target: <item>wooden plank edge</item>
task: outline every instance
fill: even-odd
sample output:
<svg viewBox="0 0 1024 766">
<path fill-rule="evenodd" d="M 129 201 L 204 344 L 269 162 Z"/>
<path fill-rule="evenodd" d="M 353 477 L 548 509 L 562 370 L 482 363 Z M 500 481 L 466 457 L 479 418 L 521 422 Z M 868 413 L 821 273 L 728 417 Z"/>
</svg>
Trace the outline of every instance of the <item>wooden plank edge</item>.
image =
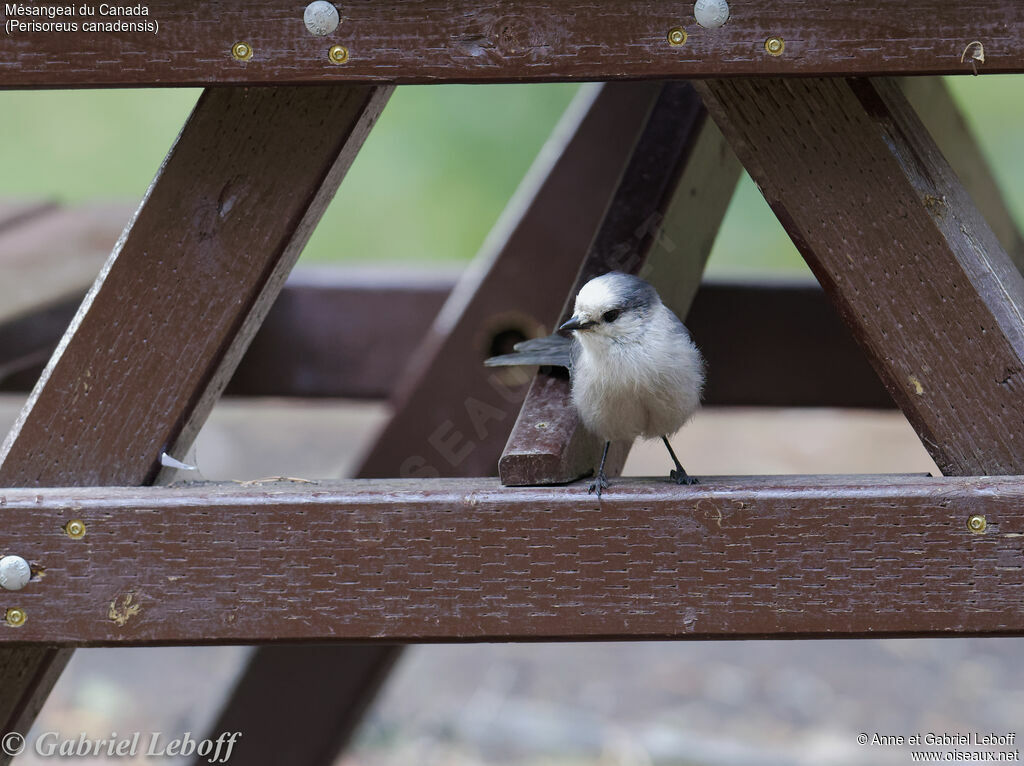
<svg viewBox="0 0 1024 766">
<path fill-rule="evenodd" d="M 5 45 L 0 52 L 0 87 L 241 85 L 302 84 L 346 81 L 366 83 L 508 82 L 745 76 L 1003 73 L 1024 71 L 1024 15 L 1017 4 L 970 1 L 940 4 L 930 0 L 880 0 L 826 5 L 790 0 L 758 5 L 734 3 L 729 20 L 721 28 L 705 29 L 696 23 L 690 8 L 645 0 L 608 0 L 598 8 L 580 3 L 509 3 L 493 8 L 471 0 L 422 0 L 396 5 L 384 2 L 351 3 L 342 7 L 342 25 L 325 37 L 310 34 L 302 22 L 301 7 L 264 0 L 230 0 L 205 7 L 201 17 L 186 6 L 155 0 L 146 6 L 148 15 L 116 20 L 145 24 L 144 31 L 101 34 L 81 29 L 62 33 L 6 30 Z M 93 19 L 60 19 L 81 25 Z M 342 59 L 329 53 L 337 45 Z"/>
<path fill-rule="evenodd" d="M 580 483 L 567 488 L 500 488 L 495 479 L 369 480 L 267 486 L 203 485 L 168 488 L 17 489 L 0 491 L 0 522 L 5 530 L 5 552 L 23 554 L 44 574 L 22 591 L 0 594 L 5 609 L 22 608 L 29 619 L 19 628 L 0 624 L 0 643 L 44 642 L 75 646 L 312 641 L 386 642 L 915 635 L 1022 635 L 1024 477 L 822 476 L 704 477 L 697 487 L 680 487 L 663 480 L 617 480 L 598 503 Z M 84 523 L 86 536 L 73 540 L 65 531 L 72 518 Z"/>
</svg>

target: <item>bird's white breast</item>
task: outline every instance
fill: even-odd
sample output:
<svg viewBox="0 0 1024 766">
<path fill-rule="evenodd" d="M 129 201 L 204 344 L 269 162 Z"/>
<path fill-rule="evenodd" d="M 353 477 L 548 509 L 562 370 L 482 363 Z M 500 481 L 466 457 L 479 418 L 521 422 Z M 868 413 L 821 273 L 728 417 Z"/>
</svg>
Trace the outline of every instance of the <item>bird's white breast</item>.
<svg viewBox="0 0 1024 766">
<path fill-rule="evenodd" d="M 579 352 L 573 370 L 573 399 L 585 426 L 605 440 L 630 440 L 637 437 L 654 438 L 675 433 L 698 409 L 704 378 L 704 363 L 698 350 L 666 307 L 660 305 L 641 334 L 625 340 L 578 332 Z"/>
</svg>

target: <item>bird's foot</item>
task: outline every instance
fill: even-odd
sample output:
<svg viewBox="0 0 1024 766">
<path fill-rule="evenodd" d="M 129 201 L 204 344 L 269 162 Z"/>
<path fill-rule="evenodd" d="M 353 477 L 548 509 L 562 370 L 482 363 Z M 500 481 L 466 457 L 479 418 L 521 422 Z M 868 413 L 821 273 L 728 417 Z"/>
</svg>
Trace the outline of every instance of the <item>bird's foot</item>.
<svg viewBox="0 0 1024 766">
<path fill-rule="evenodd" d="M 597 497 L 600 498 L 603 490 L 608 488 L 609 484 L 603 472 L 598 474 L 597 478 L 589 485 L 588 493 L 596 493 Z"/>
<path fill-rule="evenodd" d="M 670 477 L 676 484 L 689 486 L 699 484 L 698 478 L 688 475 L 684 469 L 680 468 L 679 469 L 670 471 Z"/>
</svg>

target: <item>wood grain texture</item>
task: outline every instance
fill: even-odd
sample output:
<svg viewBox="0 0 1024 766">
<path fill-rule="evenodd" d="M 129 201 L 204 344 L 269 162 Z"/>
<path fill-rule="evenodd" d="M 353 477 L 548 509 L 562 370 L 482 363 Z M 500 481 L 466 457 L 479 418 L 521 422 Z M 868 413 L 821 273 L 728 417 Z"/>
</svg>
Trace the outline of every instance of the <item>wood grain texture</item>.
<svg viewBox="0 0 1024 766">
<path fill-rule="evenodd" d="M 25 609 L 29 619 L 21 628 L 0 627 L 0 642 L 56 641 L 66 645 L 289 641 L 400 641 L 995 634 L 1024 634 L 1021 575 L 1024 570 L 1024 480 L 1020 477 L 702 477 L 698 487 L 679 487 L 667 480 L 620 480 L 597 502 L 582 483 L 566 488 L 501 488 L 496 479 L 370 480 L 244 488 L 234 484 L 165 488 L 14 489 L 0 492 L 0 520 L 7 544 L 44 570 L 46 576 L 4 599 Z M 61 528 L 72 518 L 85 522 L 85 538 L 73 541 Z M 977 513 L 988 521 L 984 534 L 969 532 L 967 519 Z"/>
<path fill-rule="evenodd" d="M 894 82 L 883 80 L 711 80 L 699 85 L 711 112 L 866 352 L 895 401 L 901 407 L 944 474 L 1015 474 L 1024 468 L 1024 377 L 1024 281 Z"/>
<path fill-rule="evenodd" d="M 976 205 L 1000 242 L 1019 270 L 1024 271 L 1024 237 L 1007 204 L 1002 191 L 983 150 L 944 79 L 933 77 L 909 77 L 899 80 L 900 88 Z"/>
<path fill-rule="evenodd" d="M 571 106 L 485 244 L 473 265 L 466 271 L 424 337 L 394 393 L 395 413 L 360 466 L 360 477 L 492 476 L 531 377 L 523 370 L 496 371 L 482 365 L 503 344 L 509 351 L 514 341 L 549 333 L 578 269 L 580 258 L 593 240 L 637 137 L 662 89 L 655 83 L 614 83 L 588 90 Z"/>
<path fill-rule="evenodd" d="M 691 3 L 673 4 L 649 0 L 606 0 L 599 4 L 513 0 L 484 4 L 471 0 L 372 0 L 341 5 L 342 24 L 325 38 L 309 34 L 302 21 L 303 4 L 288 5 L 270 0 L 232 0 L 201 4 L 153 0 L 146 19 L 122 19 L 160 24 L 157 32 L 17 32 L 5 35 L 0 55 L 0 85 L 11 87 L 106 85 L 205 85 L 217 83 L 319 83 L 342 80 L 372 82 L 500 81 L 641 78 L 687 78 L 730 75 L 953 74 L 972 74 L 973 68 L 960 58 L 968 44 L 976 40 L 984 44 L 985 63 L 978 66 L 983 73 L 1024 71 L 1024 8 L 1012 0 L 846 0 L 824 4 L 810 0 L 779 0 L 769 3 L 732 2 L 730 20 L 721 29 L 709 30 L 695 24 Z M 232 46 L 241 40 L 253 46 L 253 57 L 243 62 L 232 57 Z M 785 39 L 785 50 L 779 57 L 767 54 L 764 41 L 773 35 Z M 350 54 L 345 64 L 333 64 L 326 53 L 335 44 L 345 46 Z M 669 45 L 668 31 L 682 25 L 689 35 L 683 46 Z M 69 19 L 79 23 L 96 19 Z"/>
<path fill-rule="evenodd" d="M 409 323 L 394 295 L 385 302 L 371 298 L 364 318 L 339 322 L 309 322 L 331 329 L 331 352 L 348 347 L 337 335 L 352 332 L 361 335 L 360 345 L 371 358 L 402 350 L 402 340 L 384 339 L 378 349 L 366 345 L 373 333 L 359 333 L 368 321 L 379 328 L 401 320 L 410 324 L 418 350 L 395 385 L 393 415 L 361 463 L 359 476 L 432 475 L 486 475 L 494 471 L 513 414 L 524 393 L 522 385 L 485 369 L 481 363 L 502 333 L 532 333 L 545 315 L 552 315 L 563 298 L 558 285 L 570 281 L 576 265 L 563 254 L 584 250 L 598 224 L 632 144 L 659 89 L 656 85 L 619 84 L 593 87 L 579 94 L 560 122 L 474 262 L 454 287 L 439 315 Z M 309 652 L 303 647 L 261 648 L 254 653 L 212 731 L 239 730 L 252 733 L 240 747 L 239 757 L 252 764 L 302 763 L 306 766 L 332 765 L 401 652 L 401 647 L 373 645 Z M 282 713 L 275 695 L 260 692 L 277 687 L 281 678 L 302 679 L 304 693 Z M 304 736 L 282 744 L 279 731 L 307 731 Z M 359 311 L 360 302 L 347 300 L 346 311 Z M 542 269 L 551 277 L 542 284 L 535 276 Z"/>
<path fill-rule="evenodd" d="M 640 274 L 659 290 L 666 304 L 680 316 L 685 316 L 698 288 L 713 241 L 739 177 L 740 166 L 705 111 L 691 84 L 666 83 L 638 140 L 599 229 L 586 254 L 556 326 L 570 317 L 577 291 L 593 277 L 614 270 Z M 503 484 L 513 486 L 564 483 L 596 471 L 605 442 L 583 429 L 571 400 L 568 378 L 541 370 L 533 381 L 498 465 Z M 607 476 L 617 475 L 626 459 L 630 444 L 614 444 L 605 467 Z"/>
<path fill-rule="evenodd" d="M 156 478 L 161 452 L 188 444 L 230 375 L 387 97 L 387 92 L 355 85 L 315 88 L 215 90 L 205 93 L 131 226 L 87 298 L 34 393 L 31 406 L 3 446 L 0 478 L 10 485 L 144 484 Z"/>
<path fill-rule="evenodd" d="M 8 486 L 146 484 L 156 479 L 161 452 L 186 449 L 224 385 L 387 98 L 389 88 L 338 86 L 315 88 L 224 89 L 203 95 L 131 224 L 103 268 L 0 451 L 0 482 Z M 8 717 L 0 723 L 3 731 L 27 731 L 69 655 L 66 650 L 39 647 L 13 660 L 0 654 L 0 696 Z"/>
</svg>

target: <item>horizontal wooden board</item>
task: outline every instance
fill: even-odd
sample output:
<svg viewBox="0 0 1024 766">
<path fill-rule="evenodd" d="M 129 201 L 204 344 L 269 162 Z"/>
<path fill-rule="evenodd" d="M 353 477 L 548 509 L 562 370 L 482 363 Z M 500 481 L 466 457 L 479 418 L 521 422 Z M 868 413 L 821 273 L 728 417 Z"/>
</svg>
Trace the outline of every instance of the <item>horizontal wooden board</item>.
<svg viewBox="0 0 1024 766">
<path fill-rule="evenodd" d="M 502 489 L 494 479 L 372 480 L 263 486 L 203 485 L 169 488 L 12 489 L 0 491 L 1 553 L 23 555 L 42 575 L 20 592 L 0 592 L 0 609 L 22 608 L 28 620 L 18 629 L 0 623 L 0 642 L 55 642 L 69 645 L 289 641 L 401 641 L 987 634 L 1024 634 L 1024 477 L 819 476 L 815 477 L 703 477 L 695 488 L 660 480 L 616 480 L 599 503 L 581 483 L 565 487 Z M 64 529 L 73 518 L 85 523 L 85 537 L 73 540 Z M 968 519 L 983 514 L 988 526 L 982 535 L 968 531 Z"/>
<path fill-rule="evenodd" d="M 389 95 L 390 87 L 341 86 L 312 88 L 221 89 L 204 93 L 123 236 L 104 265 L 0 451 L 0 482 L 10 486 L 148 484 L 156 479 L 162 451 L 183 455 L 218 397 Z M 28 731 L 70 654 L 43 644 L 30 652 L 0 653 L 0 731 Z M 8 626 L 17 611 L 3 608 Z"/>
<path fill-rule="evenodd" d="M 695 22 L 692 3 L 667 3 L 656 0 L 606 0 L 602 3 L 515 1 L 482 4 L 474 0 L 372 0 L 339 4 L 342 24 L 326 37 L 309 33 L 302 19 L 305 2 L 289 4 L 268 0 L 227 0 L 215 3 L 179 3 L 172 0 L 150 0 L 142 16 L 17 17 L 27 28 L 2 15 L 5 31 L 0 52 L 0 87 L 109 86 L 305 83 L 345 80 L 367 82 L 514 81 L 802 74 L 971 73 L 975 40 L 983 46 L 984 62 L 973 61 L 982 73 L 1024 71 L 1024 6 L 1012 0 L 842 0 L 826 4 L 814 0 L 732 1 L 730 19 L 719 29 L 704 29 Z M 784 44 L 779 56 L 766 51 L 768 38 L 780 38 Z M 685 30 L 686 42 L 673 46 L 668 37 L 675 27 Z M 333 45 L 345 48 L 344 63 L 334 63 L 328 56 Z M 251 56 L 231 54 L 237 42 L 250 46 Z M 95 23 L 123 25 L 116 31 L 92 31 Z M 76 31 L 55 31 L 51 24 L 76 24 Z"/>
<path fill-rule="evenodd" d="M 351 269 L 298 270 L 292 275 L 247 352 L 227 389 L 228 395 L 327 398 L 386 398 L 393 393 L 395 383 L 453 286 L 455 277 L 400 272 L 375 274 Z M 686 321 L 708 362 L 709 374 L 704 403 L 710 406 L 780 406 L 893 408 L 891 399 L 816 282 L 759 283 L 703 282 Z M 75 311 L 77 300 L 39 309 L 17 320 L 0 323 L 0 391 L 29 391 Z M 501 311 L 485 312 L 477 333 L 488 339 L 486 332 Z M 489 344 L 484 342 L 473 364 L 481 363 Z M 386 304 L 388 312 L 375 311 Z"/>
</svg>

